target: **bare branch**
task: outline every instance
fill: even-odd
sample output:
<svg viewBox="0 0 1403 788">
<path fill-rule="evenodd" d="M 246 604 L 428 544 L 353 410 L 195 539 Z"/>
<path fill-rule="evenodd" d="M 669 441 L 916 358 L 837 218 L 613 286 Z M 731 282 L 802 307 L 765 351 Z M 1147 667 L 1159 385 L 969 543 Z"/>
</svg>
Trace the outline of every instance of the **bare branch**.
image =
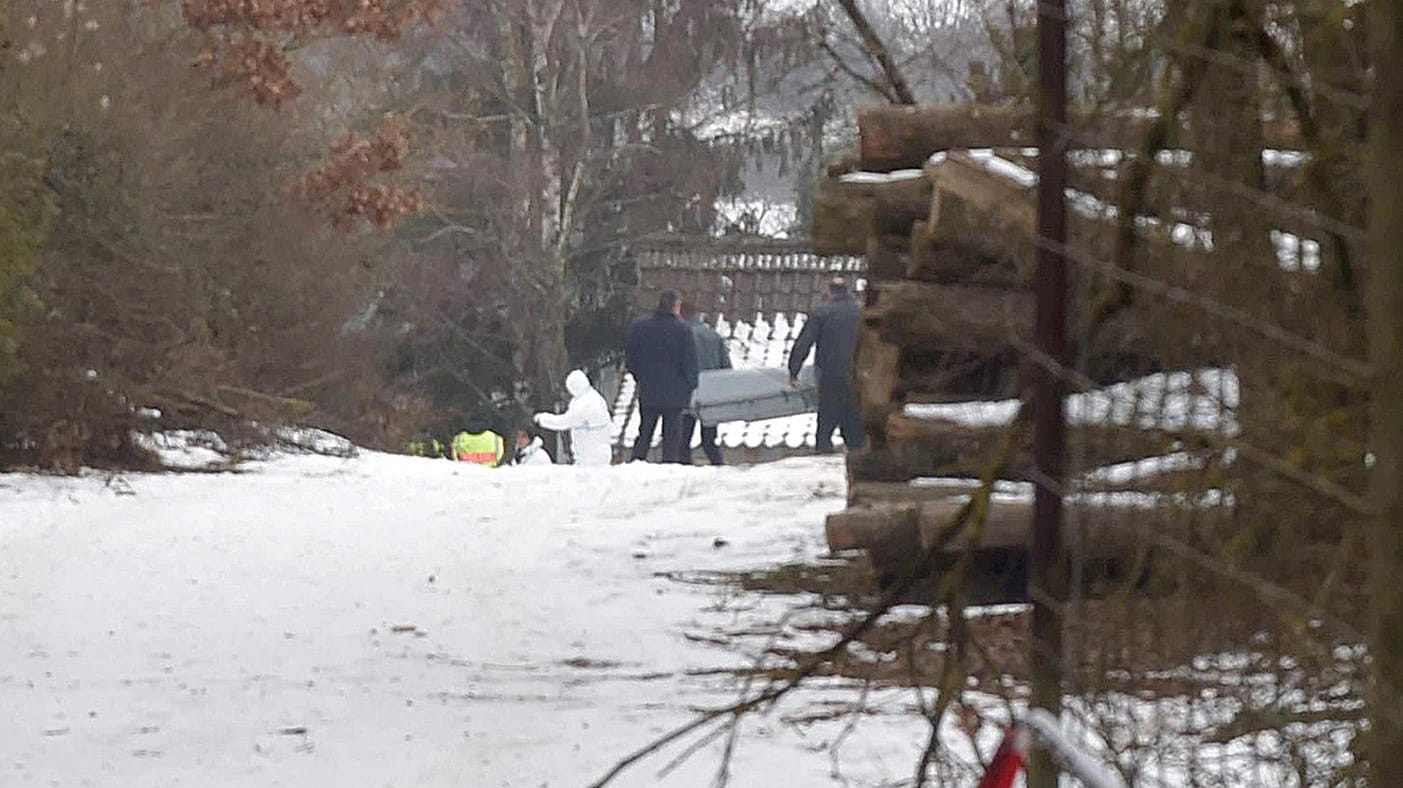
<svg viewBox="0 0 1403 788">
<path fill-rule="evenodd" d="M 914 95 L 890 52 L 857 4 L 856 0 L 838 0 L 839 4 L 853 24 L 864 42 L 867 54 L 879 65 L 896 99 L 893 103 L 912 105 L 916 103 Z"/>
</svg>

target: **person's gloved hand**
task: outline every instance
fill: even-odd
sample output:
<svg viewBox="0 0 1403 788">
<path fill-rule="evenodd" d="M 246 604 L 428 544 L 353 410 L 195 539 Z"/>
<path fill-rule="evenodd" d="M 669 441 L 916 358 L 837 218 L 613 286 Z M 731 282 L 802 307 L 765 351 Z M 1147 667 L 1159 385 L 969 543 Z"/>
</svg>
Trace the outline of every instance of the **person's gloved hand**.
<svg viewBox="0 0 1403 788">
<path fill-rule="evenodd" d="M 541 422 L 541 420 L 546 414 L 542 412 L 538 412 L 532 418 L 533 422 L 539 426 Z"/>
</svg>

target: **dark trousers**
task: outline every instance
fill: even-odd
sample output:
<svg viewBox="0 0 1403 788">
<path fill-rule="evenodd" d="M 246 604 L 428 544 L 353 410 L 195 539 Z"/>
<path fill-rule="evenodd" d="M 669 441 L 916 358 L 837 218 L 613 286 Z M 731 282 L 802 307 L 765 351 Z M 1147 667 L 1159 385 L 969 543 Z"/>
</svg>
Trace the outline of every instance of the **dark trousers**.
<svg viewBox="0 0 1403 788">
<path fill-rule="evenodd" d="M 720 448 L 717 444 L 718 426 L 700 425 L 701 446 L 709 462 L 713 465 L 719 466 L 724 464 Z M 692 453 L 690 447 L 690 440 L 698 423 L 695 416 L 688 414 L 683 417 L 684 452 L 689 465 L 692 460 Z"/>
<path fill-rule="evenodd" d="M 826 382 L 821 380 L 818 387 L 818 422 L 815 443 L 817 453 L 830 453 L 834 451 L 833 438 L 835 430 L 840 431 L 848 450 L 861 450 L 865 445 L 865 436 L 858 401 L 850 382 Z"/>
<path fill-rule="evenodd" d="M 687 442 L 684 438 L 682 408 L 659 409 L 640 406 L 640 424 L 639 433 L 633 449 L 632 458 L 636 460 L 646 460 L 657 424 L 661 419 L 662 425 L 662 463 L 686 464 L 685 450 Z"/>
</svg>

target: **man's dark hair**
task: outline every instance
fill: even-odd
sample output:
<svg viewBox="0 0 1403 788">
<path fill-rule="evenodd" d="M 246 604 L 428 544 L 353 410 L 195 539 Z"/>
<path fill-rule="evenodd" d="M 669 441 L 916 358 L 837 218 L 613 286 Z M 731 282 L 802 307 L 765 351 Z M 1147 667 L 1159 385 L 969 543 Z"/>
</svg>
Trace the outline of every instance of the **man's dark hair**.
<svg viewBox="0 0 1403 788">
<path fill-rule="evenodd" d="M 679 300 L 679 296 L 675 291 L 669 290 L 665 290 L 660 293 L 658 303 L 658 312 L 672 312 L 676 307 Z"/>
<path fill-rule="evenodd" d="M 842 277 L 835 277 L 830 280 L 828 289 L 831 295 L 840 295 L 848 291 L 848 285 L 846 280 Z"/>
<path fill-rule="evenodd" d="M 698 310 L 696 306 L 693 302 L 684 299 L 680 304 L 679 310 L 681 318 L 688 320 L 694 319 L 698 314 Z"/>
</svg>

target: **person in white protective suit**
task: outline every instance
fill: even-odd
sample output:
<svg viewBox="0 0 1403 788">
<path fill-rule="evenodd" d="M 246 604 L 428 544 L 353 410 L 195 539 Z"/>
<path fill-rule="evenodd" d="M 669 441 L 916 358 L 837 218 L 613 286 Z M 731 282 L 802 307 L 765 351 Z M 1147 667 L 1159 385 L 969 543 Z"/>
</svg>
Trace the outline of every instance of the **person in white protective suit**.
<svg viewBox="0 0 1403 788">
<path fill-rule="evenodd" d="M 516 435 L 516 449 L 513 464 L 517 466 L 540 465 L 553 465 L 553 460 L 544 447 L 542 439 L 538 436 L 533 436 L 526 431 L 518 429 Z"/>
<path fill-rule="evenodd" d="M 535 415 L 533 421 L 542 428 L 557 431 L 570 430 L 575 465 L 587 466 L 609 466 L 612 461 L 611 433 L 613 424 L 607 403 L 601 395 L 592 387 L 586 374 L 580 370 L 572 370 L 566 378 L 566 388 L 572 398 L 564 414 L 556 414 L 542 412 Z"/>
</svg>

